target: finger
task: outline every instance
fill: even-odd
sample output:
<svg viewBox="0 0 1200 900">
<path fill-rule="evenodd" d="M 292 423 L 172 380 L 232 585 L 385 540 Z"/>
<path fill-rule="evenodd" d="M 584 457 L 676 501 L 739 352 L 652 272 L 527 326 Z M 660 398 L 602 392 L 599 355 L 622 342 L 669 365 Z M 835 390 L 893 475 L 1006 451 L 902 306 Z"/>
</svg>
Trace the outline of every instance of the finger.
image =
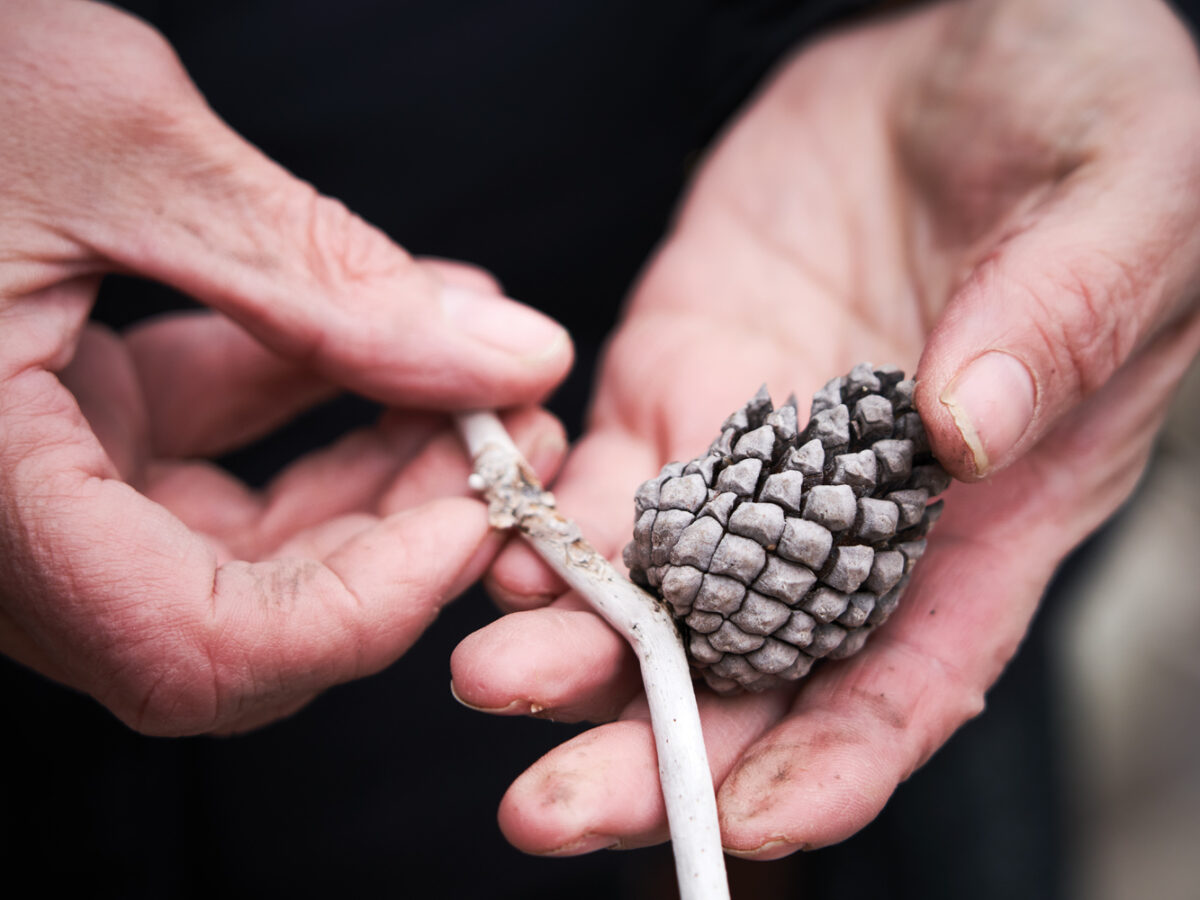
<svg viewBox="0 0 1200 900">
<path fill-rule="evenodd" d="M 80 335 L 72 360 L 59 374 L 60 381 L 70 390 L 94 433 L 121 477 L 130 481 L 139 481 L 146 462 L 147 437 L 150 428 L 146 413 L 142 387 L 125 347 L 119 337 L 103 326 L 89 323 Z"/>
<path fill-rule="evenodd" d="M 354 430 L 326 448 L 306 454 L 283 471 L 263 491 L 254 490 L 219 467 L 206 461 L 163 461 L 148 465 L 143 490 L 147 497 L 165 507 L 191 529 L 215 538 L 232 558 L 257 559 L 290 537 L 323 521 L 354 512 L 377 512 L 379 498 L 404 467 L 420 455 L 434 434 L 445 427 L 442 420 L 433 416 L 386 417 L 378 426 Z"/>
<path fill-rule="evenodd" d="M 168 511 L 191 531 L 208 537 L 220 562 L 245 556 L 247 535 L 251 535 L 263 512 L 263 501 L 261 495 L 217 465 L 204 461 L 168 461 L 161 463 L 152 463 L 147 467 L 142 492 L 146 498 Z"/>
<path fill-rule="evenodd" d="M 554 488 L 557 508 L 577 523 L 592 545 L 606 558 L 617 558 L 632 532 L 632 498 L 639 484 L 655 472 L 661 464 L 656 449 L 617 427 L 588 434 L 572 451 Z M 561 580 L 526 547 L 514 543 L 506 548 L 488 574 L 487 584 L 494 597 L 508 609 L 526 609 L 542 605 L 563 593 L 565 588 Z"/>
<path fill-rule="evenodd" d="M 1193 150 L 1200 128 L 1200 117 L 1186 112 L 1150 121 L 1136 130 L 1137 140 L 1155 148 L 1155 155 L 1127 147 L 1106 148 L 1106 155 L 1070 174 L 1027 225 L 976 266 L 951 301 L 929 339 L 918 372 L 917 401 L 939 460 L 956 476 L 973 480 L 1002 469 L 1038 443 L 1074 405 L 1100 388 L 1138 350 L 1195 308 L 1197 274 L 1193 261 L 1200 256 L 1200 230 L 1191 196 L 1200 168 Z"/>
<path fill-rule="evenodd" d="M 472 468 L 460 438 L 443 417 L 387 413 L 378 427 L 361 430 L 345 437 L 330 448 L 310 454 L 284 471 L 265 491 L 263 515 L 256 521 L 251 543 L 246 546 L 253 555 L 323 521 L 354 512 L 368 512 L 385 515 L 420 506 L 442 497 L 474 495 L 467 483 Z M 561 424 L 544 410 L 529 407 L 504 414 L 502 421 L 537 473 L 551 478 L 561 464 L 567 446 Z"/>
<path fill-rule="evenodd" d="M 604 721 L 614 718 L 640 689 L 638 665 L 627 643 L 593 612 L 552 607 L 509 614 L 468 636 L 458 645 L 451 656 L 452 692 L 462 703 L 478 710 L 507 715 L 531 714 L 557 721 Z"/>
<path fill-rule="evenodd" d="M 540 608 L 549 605 L 569 590 L 564 581 L 548 567 L 527 542 L 518 539 L 509 541 L 498 556 L 496 564 L 484 575 L 483 586 L 501 612 L 510 613 Z"/>
<path fill-rule="evenodd" d="M 134 326 L 124 336 L 147 411 L 150 444 L 157 457 L 214 456 L 245 444 L 276 429 L 302 411 L 336 394 L 336 386 L 301 366 L 270 351 L 224 315 L 205 311 L 174 313 Z"/>
<path fill-rule="evenodd" d="M 603 848 L 634 847 L 663 841 L 667 837 L 665 811 L 659 781 L 653 735 L 642 706 L 630 710 L 634 718 L 599 726 L 552 750 L 518 778 L 502 798 L 499 814 L 500 827 L 509 841 L 524 852 L 558 856 L 575 855 Z M 785 707 L 785 696 L 779 691 L 722 700 L 705 691 L 698 698 L 709 761 L 715 782 L 719 783 L 748 744 L 778 719 Z"/>
<path fill-rule="evenodd" d="M 268 555 L 322 557 L 353 536 L 378 521 L 378 516 L 364 512 L 342 512 L 327 508 L 317 517 L 306 515 L 302 520 L 264 523 L 269 506 L 265 498 L 219 467 L 205 462 L 168 462 L 150 466 L 145 496 L 169 511 L 191 530 L 210 538 L 220 563 L 238 559 L 256 559 Z M 343 473 L 343 483 L 361 485 L 363 481 L 370 481 L 370 475 Z M 353 508 L 355 504 L 338 504 Z"/>
<path fill-rule="evenodd" d="M 270 557 L 280 559 L 300 557 L 319 559 L 324 559 L 343 546 L 374 528 L 379 522 L 379 516 L 363 513 L 349 513 L 324 520 L 296 534 L 276 547 Z"/>
<path fill-rule="evenodd" d="M 805 683 L 789 716 L 755 743 L 721 787 L 718 798 L 727 850 L 764 859 L 840 841 L 871 822 L 898 784 L 920 766 L 965 721 L 982 709 L 984 694 L 1016 650 L 1055 567 L 1072 546 L 1108 516 L 1133 488 L 1170 395 L 1200 343 L 1200 323 L 1192 322 L 1183 344 L 1163 335 L 1061 425 L 1053 437 L 995 481 L 950 489 L 945 512 L 898 611 L 860 655 L 820 670 Z"/>
<path fill-rule="evenodd" d="M 23 78 L 48 89 L 33 102 L 4 110 L 10 128 L 39 152 L 22 154 L 16 163 L 29 183 L 41 185 L 49 200 L 37 208 L 44 234 L 64 234 L 100 265 L 130 270 L 164 282 L 227 314 L 274 351 L 309 367 L 330 380 L 390 403 L 430 407 L 495 407 L 535 401 L 549 391 L 570 365 L 570 341 L 558 323 L 505 297 L 448 284 L 346 208 L 303 183 L 241 139 L 210 111 L 161 36 L 135 19 L 98 3 L 24 6 L 9 11 L 3 31 L 19 36 L 13 47 L 29 70 Z M 87 160 L 112 160 L 101 172 L 81 168 L 78 147 L 88 146 Z M 65 112 L 57 117 L 36 114 L 43 101 Z M 76 55 L 64 55 L 62 46 L 77 47 Z"/>
<path fill-rule="evenodd" d="M 158 463 L 151 467 L 145 494 L 177 515 L 188 527 L 217 538 L 235 557 L 255 559 L 275 552 L 280 543 L 288 543 L 326 522 L 362 514 L 378 515 L 396 512 L 448 496 L 468 496 L 469 467 L 459 439 L 439 416 L 387 413 L 377 426 L 352 431 L 329 447 L 311 453 L 292 464 L 261 492 L 250 491 L 243 483 L 206 462 Z M 505 414 L 503 421 L 538 473 L 551 478 L 565 454 L 565 439 L 559 422 L 540 409 L 524 409 Z"/>
<path fill-rule="evenodd" d="M 433 621 L 443 605 L 474 581 L 495 552 L 496 540 L 487 527 L 485 512 L 477 502 L 453 497 L 390 516 L 353 535 L 321 561 L 288 556 L 257 563 L 228 563 L 218 568 L 212 598 L 214 623 L 205 655 L 213 658 L 215 688 L 198 697 L 211 706 L 212 722 L 202 722 L 203 731 L 225 727 L 255 714 L 259 707 L 282 705 L 333 685 L 378 671 L 399 657 Z M 177 732 L 179 699 L 168 693 L 171 732 Z"/>
<path fill-rule="evenodd" d="M 766 859 L 837 842 L 857 832 L 876 816 L 897 785 L 922 764 L 961 724 L 983 710 L 983 693 L 1016 649 L 1050 569 L 1046 565 L 1024 566 L 1019 574 L 993 548 L 969 542 L 953 545 L 932 542 L 898 614 L 861 654 L 846 662 L 826 668 L 809 678 L 789 716 L 752 746 L 719 790 L 718 799 L 725 845 L 732 853 Z"/>
<path fill-rule="evenodd" d="M 51 372 L 61 372 L 69 366 L 75 354 L 78 343 L 88 324 L 88 316 L 99 282 L 97 278 L 81 277 L 52 285 L 18 299 L 9 297 L 0 305 L 0 383 L 33 368 Z"/>
<path fill-rule="evenodd" d="M 454 446 L 446 447 L 447 426 L 444 418 L 433 415 L 406 415 L 386 413 L 377 426 L 352 431 L 328 447 L 306 454 L 279 474 L 260 494 L 262 509 L 251 530 L 242 535 L 244 552 L 252 559 L 302 531 L 330 519 L 352 513 L 396 512 L 442 496 L 466 496 L 457 481 L 447 478 L 433 484 L 417 504 L 385 506 L 383 500 L 394 484 L 429 466 L 427 460 L 455 454 Z"/>
</svg>

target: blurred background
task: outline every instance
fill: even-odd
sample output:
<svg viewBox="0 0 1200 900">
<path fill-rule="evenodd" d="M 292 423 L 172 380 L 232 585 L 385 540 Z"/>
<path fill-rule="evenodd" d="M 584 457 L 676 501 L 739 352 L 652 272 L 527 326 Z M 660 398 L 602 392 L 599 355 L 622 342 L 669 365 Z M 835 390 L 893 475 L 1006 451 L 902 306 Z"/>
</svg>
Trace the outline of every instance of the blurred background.
<svg viewBox="0 0 1200 900">
<path fill-rule="evenodd" d="M 378 225 L 411 251 L 473 260 L 493 270 L 511 294 L 548 311 L 572 329 L 580 362 L 551 407 L 577 435 L 597 354 L 630 282 L 663 231 L 697 154 L 770 66 L 796 41 L 879 5 L 851 0 L 687 0 L 579 2 L 220 0 L 196 3 L 145 0 L 123 4 L 164 30 L 216 112 L 265 152 Z M 314 897 L 670 898 L 675 878 L 668 847 L 559 860 L 526 858 L 504 843 L 494 813 L 505 787 L 533 760 L 580 729 L 541 721 L 492 718 L 460 708 L 449 696 L 448 654 L 461 638 L 496 615 L 487 598 L 475 590 L 450 606 L 412 652 L 375 678 L 336 688 L 287 721 L 235 739 L 150 739 L 133 734 L 91 701 L 0 660 L 7 770 L 0 780 L 0 861 L 10 886 L 31 875 L 39 895 L 70 887 L 100 898 Z M 729 861 L 735 898 L 1067 898 L 1113 900 L 1141 895 L 1183 900 L 1200 894 L 1200 707 L 1200 375 L 1193 371 L 1140 490 L 1126 508 L 1064 566 L 1026 643 L 976 718 L 901 789 L 876 822 L 842 845 L 768 864 Z M 223 461 L 233 471 L 258 484 L 299 453 L 375 416 L 374 406 L 343 397 Z M 107 280 L 95 315 L 115 326 L 188 302 L 154 285 L 113 277 Z"/>
<path fill-rule="evenodd" d="M 1150 468 L 1139 489 L 1118 518 L 1090 543 L 1074 577 L 1062 584 L 1050 624 L 1053 673 L 1059 711 L 1055 733 L 1066 801 L 1067 873 L 1074 896 L 1084 900 L 1119 900 L 1130 897 L 1193 898 L 1200 894 L 1200 587 L 1200 368 L 1195 364 L 1175 403 Z"/>
</svg>

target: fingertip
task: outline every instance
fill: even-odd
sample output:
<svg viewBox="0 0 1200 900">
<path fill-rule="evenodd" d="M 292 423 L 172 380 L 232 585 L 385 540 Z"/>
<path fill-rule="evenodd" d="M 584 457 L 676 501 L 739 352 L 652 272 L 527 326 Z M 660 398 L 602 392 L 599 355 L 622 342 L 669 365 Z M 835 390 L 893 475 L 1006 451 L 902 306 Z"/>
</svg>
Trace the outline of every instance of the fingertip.
<svg viewBox="0 0 1200 900">
<path fill-rule="evenodd" d="M 827 722 L 813 728 L 809 723 L 792 719 L 750 749 L 717 791 L 723 840 L 728 853 L 758 859 L 775 859 L 800 849 L 818 848 L 845 840 L 872 821 L 879 813 L 895 785 L 885 774 L 862 764 L 863 736 L 843 723 Z M 886 784 L 876 784 L 879 775 Z"/>
<path fill-rule="evenodd" d="M 504 614 L 540 608 L 550 605 L 557 597 L 556 591 L 541 592 L 511 591 L 495 580 L 490 572 L 483 577 L 482 585 L 497 608 Z M 509 552 L 511 544 L 502 550 L 497 563 Z"/>
<path fill-rule="evenodd" d="M 480 712 L 495 715 L 517 715 L 529 713 L 529 706 L 525 701 L 514 700 L 502 707 L 487 707 L 474 704 L 466 700 L 455 684 L 452 677 L 449 687 L 451 696 L 457 703 L 465 708 L 475 712 Z"/>
<path fill-rule="evenodd" d="M 601 620 L 589 611 L 549 609 L 508 614 L 463 639 L 451 654 L 451 671 L 455 694 L 463 703 L 483 710 L 511 714 L 526 712 L 560 721 L 613 718 L 639 686 L 636 665 L 624 641 Z"/>
<path fill-rule="evenodd" d="M 570 841 L 565 845 L 545 850 L 525 850 L 532 855 L 550 858 L 578 856 L 601 850 L 616 849 L 622 849 L 620 839 L 610 835 L 596 834 L 586 834 L 578 838 Z M 505 830 L 501 825 L 502 832 Z M 505 833 L 506 839 L 509 834 Z"/>
<path fill-rule="evenodd" d="M 497 622 L 493 622 L 463 638 L 453 650 L 450 658 L 451 688 L 454 698 L 461 704 L 475 710 L 493 712 L 507 710 L 521 701 L 494 683 L 493 672 L 503 667 L 492 653 L 493 646 L 501 643 L 494 640 Z"/>
<path fill-rule="evenodd" d="M 147 409 L 151 443 L 158 454 L 181 457 L 210 456 L 231 450 L 267 433 L 301 412 L 338 393 L 336 386 L 293 362 L 277 355 L 224 315 L 207 310 L 171 312 L 136 324 L 124 334 L 125 345 L 136 370 L 142 397 Z"/>
<path fill-rule="evenodd" d="M 543 409 L 530 406 L 504 413 L 503 421 L 511 436 L 521 452 L 543 484 L 552 481 L 562 466 L 568 447 L 565 429 L 556 417 Z"/>
<path fill-rule="evenodd" d="M 1015 449 L 1033 422 L 1036 405 L 1035 379 L 1029 366 L 1015 355 L 1004 350 L 989 350 L 972 359 L 958 371 L 937 399 L 949 414 L 960 439 L 969 452 L 971 468 L 977 477 L 985 477 L 1010 462 Z"/>
<path fill-rule="evenodd" d="M 484 585 L 490 595 L 501 608 L 509 612 L 533 609 L 546 606 L 567 591 L 567 586 L 546 564 L 525 541 L 516 538 L 506 545 L 485 577 Z"/>
<path fill-rule="evenodd" d="M 932 381 L 918 379 L 914 401 L 929 441 L 931 451 L 936 460 L 953 478 L 966 482 L 979 482 L 984 476 L 980 474 L 977 455 L 972 441 L 966 438 L 954 418 L 952 411 L 941 399 L 945 389 L 944 381 L 941 386 Z"/>
<path fill-rule="evenodd" d="M 722 847 L 725 853 L 738 858 L 756 861 L 770 861 L 780 859 L 799 851 L 807 851 L 815 848 L 805 844 L 797 844 L 785 838 L 770 840 L 759 846 L 748 848 L 741 848 L 726 846 Z"/>
<path fill-rule="evenodd" d="M 970 482 L 983 480 L 1013 462 L 1034 422 L 1039 400 L 1038 381 L 1030 364 L 1008 349 L 988 348 L 977 350 L 957 346 L 952 322 L 934 332 L 919 368 L 915 400 L 936 458 L 953 477 Z"/>
<path fill-rule="evenodd" d="M 514 365 L 514 380 L 522 374 L 528 379 L 548 379 L 547 389 L 565 375 L 573 360 L 573 347 L 569 334 L 562 325 L 534 308 L 499 294 L 471 289 L 455 284 L 444 284 L 438 292 L 443 320 L 459 335 L 487 350 L 499 351 Z"/>
<path fill-rule="evenodd" d="M 438 608 L 477 580 L 498 548 L 488 544 L 492 533 L 487 522 L 486 512 L 477 501 L 463 497 L 445 497 L 430 501 L 418 507 L 393 512 L 380 520 L 378 524 L 331 554 L 326 561 L 372 597 L 394 597 L 397 593 L 397 573 L 401 574 L 400 589 L 405 591 L 404 606 L 409 612 L 432 604 Z M 390 546 L 393 562 L 386 567 L 377 565 L 381 550 Z M 392 615 L 397 610 L 380 609 Z"/>
<path fill-rule="evenodd" d="M 503 797 L 498 813 L 500 828 L 510 843 L 525 852 L 541 855 L 575 855 L 618 845 L 621 837 L 659 834 L 665 825 L 665 813 L 656 765 L 652 731 L 646 722 L 614 722 L 586 732 L 550 751 L 515 780 Z"/>
</svg>

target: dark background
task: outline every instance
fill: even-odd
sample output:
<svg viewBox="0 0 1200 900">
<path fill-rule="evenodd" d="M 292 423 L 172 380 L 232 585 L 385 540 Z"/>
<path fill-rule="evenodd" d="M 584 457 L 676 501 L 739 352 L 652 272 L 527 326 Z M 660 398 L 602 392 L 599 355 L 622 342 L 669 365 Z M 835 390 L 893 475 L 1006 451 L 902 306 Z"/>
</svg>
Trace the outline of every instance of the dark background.
<svg viewBox="0 0 1200 900">
<path fill-rule="evenodd" d="M 125 3 L 165 31 L 217 113 L 272 157 L 378 225 L 411 251 L 472 260 L 495 271 L 510 294 L 545 309 L 571 328 L 580 362 L 551 406 L 577 434 L 597 352 L 629 284 L 664 229 L 696 155 L 769 66 L 796 40 L 870 4 L 848 0 L 806 3 L 666 0 L 662 2 L 389 2 L 385 0 L 214 0 Z M 0 659 L 7 764 L 0 780 L 0 857 L 9 897 L 22 875 L 33 876 L 39 897 L 62 885 L 97 897 L 152 898 L 373 896 L 527 898 L 670 897 L 675 889 L 668 847 L 563 860 L 527 858 L 506 845 L 494 822 L 495 807 L 512 777 L 578 729 L 534 720 L 485 717 L 457 706 L 447 692 L 449 650 L 496 613 L 477 590 L 451 605 L 412 652 L 376 677 L 331 690 L 297 716 L 250 735 L 229 739 L 149 739 L 132 733 L 91 701 Z M 1062 837 L 1045 641 L 1038 627 L 988 699 L 989 707 L 904 786 L 875 823 L 843 845 L 769 864 L 730 861 L 734 897 L 993 898 L 1062 896 Z M 281 434 L 227 458 L 229 468 L 259 483 L 291 456 L 375 415 L 369 403 L 345 398 L 302 418 Z M 114 277 L 106 281 L 96 315 L 116 326 L 187 301 L 154 285 Z"/>
</svg>

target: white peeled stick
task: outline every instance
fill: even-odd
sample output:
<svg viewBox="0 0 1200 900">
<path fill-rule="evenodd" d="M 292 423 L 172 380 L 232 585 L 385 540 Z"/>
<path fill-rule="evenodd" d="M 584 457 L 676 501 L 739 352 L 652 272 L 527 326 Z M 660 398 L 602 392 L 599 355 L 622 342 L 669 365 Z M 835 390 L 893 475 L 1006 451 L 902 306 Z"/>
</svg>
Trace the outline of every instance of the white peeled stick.
<svg viewBox="0 0 1200 900">
<path fill-rule="evenodd" d="M 456 423 L 475 465 L 468 483 L 488 500 L 490 525 L 502 529 L 517 529 L 538 554 L 631 644 L 638 659 L 655 737 L 660 779 L 674 853 L 681 900 L 728 900 L 729 896 L 713 783 L 705 748 L 689 664 L 679 631 L 662 602 L 632 583 L 586 541 L 575 524 L 556 509 L 553 495 L 545 491 L 497 417 L 488 411 L 459 414 Z"/>
</svg>

